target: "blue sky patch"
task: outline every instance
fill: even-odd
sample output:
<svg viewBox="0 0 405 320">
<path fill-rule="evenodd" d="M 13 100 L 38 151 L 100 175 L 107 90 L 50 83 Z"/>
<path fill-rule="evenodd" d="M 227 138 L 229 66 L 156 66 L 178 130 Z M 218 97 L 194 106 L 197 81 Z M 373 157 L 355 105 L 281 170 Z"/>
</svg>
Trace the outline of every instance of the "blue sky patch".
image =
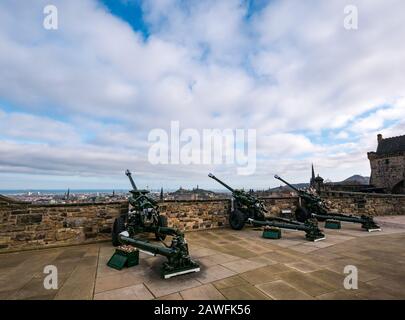
<svg viewBox="0 0 405 320">
<path fill-rule="evenodd" d="M 143 35 L 144 39 L 146 39 L 149 37 L 150 33 L 147 25 L 143 18 L 142 4 L 142 0 L 99 0 L 105 5 L 112 14 L 120 18 L 128 23 L 132 27 L 134 31 L 139 32 Z"/>
</svg>

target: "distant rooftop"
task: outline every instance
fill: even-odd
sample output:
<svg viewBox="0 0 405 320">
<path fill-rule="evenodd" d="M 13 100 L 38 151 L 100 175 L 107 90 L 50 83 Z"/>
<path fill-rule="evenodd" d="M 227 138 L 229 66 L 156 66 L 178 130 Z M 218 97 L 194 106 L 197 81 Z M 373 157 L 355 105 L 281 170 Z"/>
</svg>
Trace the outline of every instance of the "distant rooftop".
<svg viewBox="0 0 405 320">
<path fill-rule="evenodd" d="M 376 153 L 379 154 L 383 154 L 401 152 L 405 152 L 405 135 L 387 138 L 383 138 L 382 135 L 378 135 L 378 145 Z"/>
</svg>

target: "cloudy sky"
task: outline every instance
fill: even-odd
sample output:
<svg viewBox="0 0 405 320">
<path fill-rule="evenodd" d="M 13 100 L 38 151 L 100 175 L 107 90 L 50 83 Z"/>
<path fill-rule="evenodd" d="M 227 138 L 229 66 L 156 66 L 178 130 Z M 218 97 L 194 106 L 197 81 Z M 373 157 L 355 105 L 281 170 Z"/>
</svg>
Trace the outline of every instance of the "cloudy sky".
<svg viewBox="0 0 405 320">
<path fill-rule="evenodd" d="M 1 0 L 0 5 L 0 189 L 41 188 L 129 188 L 124 172 L 127 167 L 134 172 L 140 186 L 175 188 L 199 185 L 208 189 L 219 186 L 206 175 L 211 171 L 235 186 L 263 188 L 280 184 L 272 177 L 276 173 L 294 182 L 309 181 L 311 162 L 322 177 L 338 181 L 354 174 L 369 175 L 370 170 L 366 152 L 376 149 L 376 135 L 392 136 L 405 134 L 405 2 L 401 0 L 373 1 L 348 1 L 358 8 L 358 30 L 346 30 L 343 24 L 347 1 L 272 1 L 259 0 L 195 1 L 87 0 L 51 1 L 58 9 L 58 30 L 47 30 L 43 28 L 44 8 L 50 1 Z M 257 130 L 257 167 L 254 175 L 238 177 L 234 165 L 151 165 L 148 160 L 148 133 L 155 128 L 169 129 L 170 121 L 179 121 L 181 129 L 241 128 Z"/>
</svg>

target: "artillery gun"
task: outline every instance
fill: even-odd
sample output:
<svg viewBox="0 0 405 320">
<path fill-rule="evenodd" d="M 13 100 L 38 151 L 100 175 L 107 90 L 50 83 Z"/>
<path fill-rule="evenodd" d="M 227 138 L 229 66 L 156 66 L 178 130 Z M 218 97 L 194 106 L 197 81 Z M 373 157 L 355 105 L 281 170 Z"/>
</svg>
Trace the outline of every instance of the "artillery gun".
<svg viewBox="0 0 405 320">
<path fill-rule="evenodd" d="M 301 222 L 304 222 L 311 218 L 315 218 L 319 221 L 332 221 L 336 222 L 343 221 L 348 222 L 357 223 L 361 224 L 361 227 L 369 232 L 374 231 L 379 231 L 382 229 L 374 221 L 372 217 L 364 215 L 358 216 L 343 214 L 332 213 L 328 211 L 329 209 L 325 202 L 318 196 L 309 192 L 299 189 L 295 187 L 277 175 L 273 177 L 283 182 L 297 193 L 299 197 L 300 203 L 296 210 L 295 215 L 296 219 Z M 327 227 L 327 224 L 324 226 Z"/>
<path fill-rule="evenodd" d="M 118 236 L 118 243 L 130 245 L 139 249 L 139 251 L 155 256 L 158 254 L 165 256 L 168 260 L 162 264 L 161 273 L 162 278 L 166 279 L 180 275 L 200 271 L 200 267 L 196 262 L 192 260 L 189 254 L 188 245 L 183 233 L 177 229 L 168 227 L 152 226 L 151 229 L 154 232 L 159 234 L 172 236 L 172 241 L 170 245 L 166 245 L 162 240 L 163 246 L 151 243 L 146 240 L 131 237 L 127 231 L 121 232 Z"/>
<path fill-rule="evenodd" d="M 132 193 L 128 199 L 130 206 L 129 212 L 115 219 L 112 232 L 112 243 L 115 247 L 120 244 L 118 236 L 122 231 L 127 231 L 131 237 L 139 233 L 146 232 L 150 232 L 155 233 L 156 240 L 165 240 L 166 234 L 160 232 L 158 227 L 167 227 L 167 217 L 159 214 L 159 207 L 157 201 L 148 196 L 149 191 L 138 189 L 133 179 L 130 171 L 127 169 L 125 173 L 128 177 L 133 189 L 128 192 Z"/>
<path fill-rule="evenodd" d="M 211 173 L 207 175 L 222 185 L 231 192 L 233 197 L 232 201 L 231 212 L 229 217 L 229 221 L 231 228 L 237 230 L 241 230 L 246 222 L 250 218 L 261 221 L 265 220 L 265 212 L 267 212 L 262 201 L 261 201 L 252 195 L 248 193 L 243 190 L 236 190 L 232 188 L 228 185 L 216 177 Z"/>
<path fill-rule="evenodd" d="M 229 222 L 232 229 L 238 230 L 242 229 L 245 223 L 248 222 L 256 226 L 273 226 L 281 228 L 305 231 L 313 236 L 309 236 L 306 238 L 317 239 L 323 239 L 324 235 L 320 231 L 317 226 L 317 222 L 308 223 L 306 224 L 302 222 L 286 219 L 279 217 L 265 217 L 266 209 L 263 202 L 254 196 L 242 190 L 235 190 L 222 181 L 220 180 L 211 173 L 207 175 L 218 182 L 232 192 L 233 199 L 232 200 L 231 212 L 229 218 Z"/>
</svg>

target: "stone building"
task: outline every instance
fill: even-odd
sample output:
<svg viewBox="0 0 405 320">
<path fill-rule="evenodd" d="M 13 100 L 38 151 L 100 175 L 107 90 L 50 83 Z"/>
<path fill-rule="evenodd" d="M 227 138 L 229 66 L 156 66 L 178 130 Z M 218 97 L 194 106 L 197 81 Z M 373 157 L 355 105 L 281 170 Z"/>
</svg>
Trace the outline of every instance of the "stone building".
<svg viewBox="0 0 405 320">
<path fill-rule="evenodd" d="M 405 194 L 405 185 L 404 181 L 405 177 L 405 135 L 389 138 L 385 138 L 380 134 L 377 135 L 378 145 L 376 152 L 368 152 L 368 159 L 370 160 L 371 172 L 370 184 L 380 188 L 384 188 L 386 192 L 397 194 Z"/>
</svg>

